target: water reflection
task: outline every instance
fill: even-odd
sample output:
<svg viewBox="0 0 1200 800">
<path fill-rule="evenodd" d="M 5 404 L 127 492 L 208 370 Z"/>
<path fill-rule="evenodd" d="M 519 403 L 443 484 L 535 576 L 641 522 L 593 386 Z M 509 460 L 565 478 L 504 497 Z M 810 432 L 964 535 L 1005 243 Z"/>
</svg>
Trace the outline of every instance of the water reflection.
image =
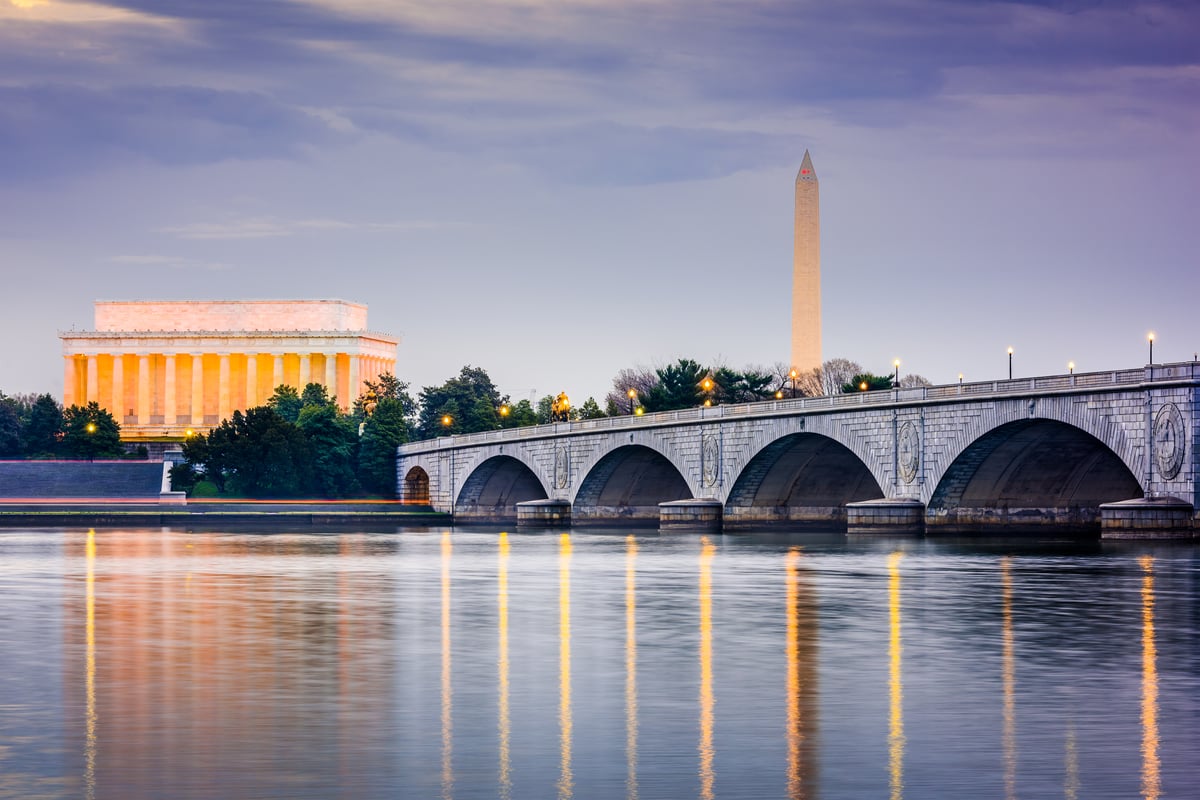
<svg viewBox="0 0 1200 800">
<path fill-rule="evenodd" d="M 450 532 L 446 530 L 441 537 L 441 727 L 442 739 L 441 772 L 442 796 L 445 800 L 452 798 L 454 782 L 453 765 L 453 727 L 452 710 L 453 706 L 451 630 L 451 560 L 453 547 Z"/>
<path fill-rule="evenodd" d="M 561 800 L 573 797 L 574 779 L 572 767 L 572 736 L 573 732 L 571 687 L 571 610 L 570 603 L 571 581 L 571 537 L 565 533 L 559 536 L 559 630 L 560 652 L 560 777 L 558 783 L 558 795 Z"/>
<path fill-rule="evenodd" d="M 700 797 L 704 800 L 713 798 L 714 781 L 713 714 L 714 706 L 712 660 L 713 633 L 712 626 L 712 563 L 716 549 L 705 536 L 701 542 L 699 591 L 700 633 L 700 727 L 699 757 Z"/>
<path fill-rule="evenodd" d="M 626 537 L 626 575 L 625 594 L 626 616 L 625 665 L 626 680 L 625 689 L 626 745 L 627 774 L 626 783 L 626 795 L 629 800 L 638 800 L 637 768 L 638 764 L 638 708 L 637 685 L 636 576 L 636 563 L 638 547 L 636 538 L 631 535 Z"/>
<path fill-rule="evenodd" d="M 1142 618 L 1142 700 L 1141 707 L 1142 737 L 1142 794 L 1145 800 L 1157 800 L 1160 795 L 1160 766 L 1159 753 L 1157 657 L 1154 614 L 1155 595 L 1154 580 L 1154 557 L 1144 556 L 1139 559 L 1143 575 L 1141 588 Z"/>
<path fill-rule="evenodd" d="M 499 793 L 502 800 L 508 800 L 511 796 L 511 761 L 510 744 L 511 726 L 510 722 L 508 616 L 508 566 L 510 554 L 510 546 L 507 532 L 500 532 L 499 539 L 497 602 L 498 606 L 498 689 Z"/>
<path fill-rule="evenodd" d="M 1005 767 L 1004 775 L 1005 795 L 1010 800 L 1015 797 L 1015 790 L 1017 759 L 1016 754 L 1015 681 L 1014 646 L 1012 623 L 1012 596 L 1011 559 L 1006 555 L 1000 559 L 1002 608 L 1002 670 L 1003 716 L 1002 737 Z"/>
<path fill-rule="evenodd" d="M 787 744 L 788 755 L 787 786 L 789 800 L 802 800 L 815 795 L 818 767 L 816 735 L 817 731 L 818 623 L 815 590 L 811 577 L 801 568 L 802 556 L 800 548 L 794 547 L 787 552 L 785 563 L 786 584 Z"/>
<path fill-rule="evenodd" d="M 1079 780 L 1079 768 L 1075 726 L 1073 721 L 1069 721 L 1066 734 L 1065 757 L 1065 773 L 1064 794 L 1065 800 L 1077 800 L 1080 785 Z"/>
<path fill-rule="evenodd" d="M 95 626 L 95 572 L 96 550 L 94 529 L 88 529 L 85 550 L 86 571 L 85 578 L 85 606 L 86 652 L 85 672 L 86 678 L 85 694 L 86 711 L 85 754 L 85 785 L 86 797 L 91 800 L 95 797 L 96 735 L 97 720 L 96 705 L 96 649 Z"/>
<path fill-rule="evenodd" d="M 903 552 L 894 552 L 888 557 L 889 589 L 889 756 L 890 796 L 893 800 L 900 800 L 903 795 L 903 782 L 905 741 L 903 715 L 902 656 L 901 625 L 901 576 L 899 570 L 899 563 L 903 556 Z"/>
</svg>

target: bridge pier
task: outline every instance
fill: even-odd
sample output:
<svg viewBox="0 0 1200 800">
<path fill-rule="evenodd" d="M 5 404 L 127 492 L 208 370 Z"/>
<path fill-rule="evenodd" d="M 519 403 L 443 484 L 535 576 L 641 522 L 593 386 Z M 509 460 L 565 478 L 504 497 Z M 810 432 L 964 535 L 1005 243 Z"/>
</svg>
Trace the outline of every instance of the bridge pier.
<svg viewBox="0 0 1200 800">
<path fill-rule="evenodd" d="M 849 503 L 846 506 L 848 534 L 920 534 L 924 531 L 925 505 L 916 499 L 904 498 L 890 499 L 885 498 L 873 500 Z"/>
<path fill-rule="evenodd" d="M 562 527 L 571 525 L 571 505 L 569 501 L 562 499 L 543 499 L 516 503 L 517 515 L 517 526 L 522 527 Z"/>
<path fill-rule="evenodd" d="M 722 526 L 723 502 L 713 498 L 697 498 L 659 503 L 659 528 L 668 530 L 683 529 L 703 529 L 720 530 Z"/>
<path fill-rule="evenodd" d="M 1162 496 L 1141 498 L 1101 505 L 1101 539 L 1186 539 L 1197 538 L 1200 533 L 1194 522 L 1194 509 L 1192 504 L 1175 497 Z"/>
</svg>

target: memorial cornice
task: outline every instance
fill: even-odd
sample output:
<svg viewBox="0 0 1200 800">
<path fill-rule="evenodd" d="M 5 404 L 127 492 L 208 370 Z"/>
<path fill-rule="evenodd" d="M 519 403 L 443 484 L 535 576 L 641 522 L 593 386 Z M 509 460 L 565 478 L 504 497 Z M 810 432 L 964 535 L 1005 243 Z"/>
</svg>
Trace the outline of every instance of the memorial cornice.
<svg viewBox="0 0 1200 800">
<path fill-rule="evenodd" d="M 398 338 L 385 333 L 365 330 L 361 331 L 331 330 L 327 331 L 305 330 L 244 330 L 240 331 L 166 330 L 124 331 L 83 331 L 77 330 L 61 331 L 57 332 L 61 339 L 117 339 L 132 338 L 143 339 L 147 338 L 166 339 L 212 338 L 231 339 L 260 338 L 355 338 L 364 338 L 396 344 L 400 343 Z"/>
</svg>

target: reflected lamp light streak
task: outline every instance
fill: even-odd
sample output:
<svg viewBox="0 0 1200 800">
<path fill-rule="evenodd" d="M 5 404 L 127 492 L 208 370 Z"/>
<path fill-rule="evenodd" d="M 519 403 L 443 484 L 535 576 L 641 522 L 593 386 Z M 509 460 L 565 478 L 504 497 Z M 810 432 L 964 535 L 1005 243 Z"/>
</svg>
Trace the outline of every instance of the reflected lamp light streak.
<svg viewBox="0 0 1200 800">
<path fill-rule="evenodd" d="M 1066 734 L 1065 755 L 1065 772 L 1064 795 L 1065 800 L 1077 800 L 1080 785 L 1076 735 L 1073 721 L 1069 721 Z"/>
<path fill-rule="evenodd" d="M 1141 707 L 1142 741 L 1141 747 L 1142 765 L 1141 793 L 1145 800 L 1157 800 L 1161 793 L 1158 723 L 1158 682 L 1156 664 L 1157 655 L 1154 616 L 1155 595 L 1154 582 L 1154 557 L 1144 556 L 1138 559 L 1143 572 L 1141 592 L 1142 608 L 1142 698 Z"/>
<path fill-rule="evenodd" d="M 800 763 L 802 741 L 800 704 L 799 617 L 797 606 L 798 592 L 798 567 L 801 556 L 799 548 L 791 548 L 787 553 L 785 565 L 786 575 L 785 601 L 786 605 L 786 658 L 788 766 L 787 771 L 788 797 L 794 800 L 804 797 Z"/>
<path fill-rule="evenodd" d="M 509 800 L 511 796 L 510 708 L 509 683 L 508 620 L 508 567 L 510 546 L 506 531 L 499 534 L 498 583 L 498 727 L 499 749 L 499 772 L 498 779 L 501 800 Z"/>
<path fill-rule="evenodd" d="M 85 725 L 85 789 L 87 800 L 94 800 L 96 785 L 95 776 L 97 744 L 96 676 L 95 597 L 95 568 L 96 550 L 94 529 L 88 529 L 85 550 L 86 573 L 85 578 L 85 632 L 86 636 L 85 689 L 86 714 Z"/>
<path fill-rule="evenodd" d="M 904 553 L 894 552 L 888 557 L 889 587 L 889 739 L 890 800 L 900 800 L 903 795 L 903 766 L 905 743 L 903 719 L 902 654 L 901 625 L 901 577 L 898 565 Z"/>
<path fill-rule="evenodd" d="M 626 792 L 627 800 L 637 800 L 639 794 L 637 777 L 638 761 L 638 706 L 637 681 L 636 589 L 636 563 L 638 548 L 635 536 L 629 535 L 626 539 L 626 642 L 625 653 L 626 681 L 625 690 L 627 775 L 626 782 Z"/>
<path fill-rule="evenodd" d="M 714 774 L 713 718 L 714 707 L 712 657 L 712 564 L 715 548 L 705 536 L 701 541 L 699 590 L 700 622 L 700 728 L 699 757 L 700 798 L 710 800 L 714 797 Z"/>
<path fill-rule="evenodd" d="M 559 563 L 560 657 L 560 777 L 558 783 L 558 795 L 561 800 L 573 797 L 574 782 L 572 768 L 572 735 L 573 731 L 571 689 L 571 648 L 570 577 L 571 543 L 570 534 L 564 533 L 560 535 Z"/>
<path fill-rule="evenodd" d="M 454 782 L 453 763 L 452 679 L 451 646 L 451 568 L 452 544 L 449 531 L 444 531 L 441 540 L 441 715 L 442 737 L 441 769 L 442 795 L 444 800 L 452 799 Z"/>
<path fill-rule="evenodd" d="M 1004 781 L 1005 785 L 1005 797 L 1011 799 L 1015 797 L 1017 757 L 1016 752 L 1015 687 L 1015 666 L 1012 618 L 1012 595 L 1011 558 L 1006 556 L 1000 560 L 1002 596 L 1002 666 L 1003 720 L 1002 737 L 1005 767 Z"/>
</svg>

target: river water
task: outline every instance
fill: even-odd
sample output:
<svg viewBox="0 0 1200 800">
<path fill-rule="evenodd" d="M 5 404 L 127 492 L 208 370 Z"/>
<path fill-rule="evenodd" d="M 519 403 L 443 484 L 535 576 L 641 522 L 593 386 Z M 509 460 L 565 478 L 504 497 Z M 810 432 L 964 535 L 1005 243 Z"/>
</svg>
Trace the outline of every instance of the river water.
<svg viewBox="0 0 1200 800">
<path fill-rule="evenodd" d="M 486 529 L 414 529 L 388 533 L 201 532 L 87 529 L 0 532 L 0 797 L 18 798 L 914 798 L 1197 798 L 1200 793 L 1200 550 L 1191 544 L 915 539 L 829 535 L 696 535 L 612 530 L 532 533 Z"/>
</svg>

